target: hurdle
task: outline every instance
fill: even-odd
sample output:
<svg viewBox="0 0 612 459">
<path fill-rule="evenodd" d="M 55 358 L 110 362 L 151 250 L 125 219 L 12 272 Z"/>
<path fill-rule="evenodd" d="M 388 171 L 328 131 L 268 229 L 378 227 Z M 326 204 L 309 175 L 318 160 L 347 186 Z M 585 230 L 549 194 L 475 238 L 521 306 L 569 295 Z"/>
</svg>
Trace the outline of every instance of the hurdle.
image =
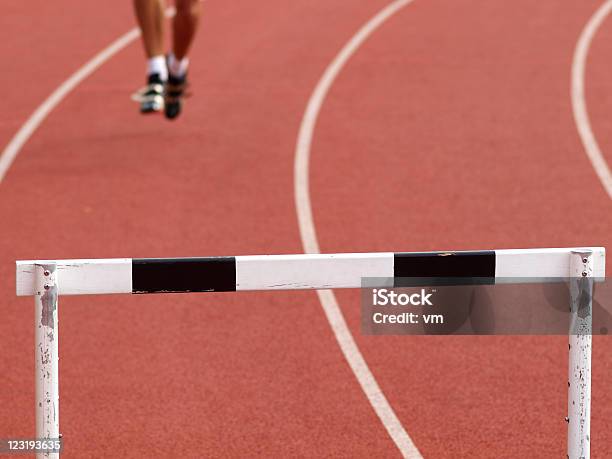
<svg viewBox="0 0 612 459">
<path fill-rule="evenodd" d="M 16 295 L 35 297 L 35 322 L 36 436 L 42 439 L 57 439 L 61 437 L 59 429 L 58 314 L 58 300 L 61 295 L 176 293 L 361 288 L 363 278 L 461 278 L 468 282 L 470 278 L 486 278 L 492 283 L 521 283 L 527 278 L 535 278 L 550 282 L 570 281 L 569 307 L 572 314 L 569 336 L 568 397 L 568 425 L 567 448 L 569 458 L 588 458 L 590 454 L 590 422 L 593 282 L 605 278 L 605 249 L 601 247 L 575 248 L 514 249 L 473 251 L 356 253 L 332 254 L 263 255 L 226 257 L 130 259 L 32 260 L 16 261 Z M 58 458 L 60 453 L 44 452 L 37 457 Z"/>
</svg>

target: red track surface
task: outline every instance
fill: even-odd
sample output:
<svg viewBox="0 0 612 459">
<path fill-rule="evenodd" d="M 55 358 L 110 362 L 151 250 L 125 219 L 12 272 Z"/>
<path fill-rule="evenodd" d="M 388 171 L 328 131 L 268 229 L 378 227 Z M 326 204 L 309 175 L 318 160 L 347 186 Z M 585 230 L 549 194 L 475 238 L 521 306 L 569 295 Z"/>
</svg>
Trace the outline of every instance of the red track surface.
<svg viewBox="0 0 612 459">
<path fill-rule="evenodd" d="M 0 270 L 0 369 L 0 437 L 34 436 L 32 299 L 14 297 L 15 259 L 149 257 L 301 252 L 293 199 L 293 154 L 299 124 L 310 93 L 326 66 L 348 39 L 387 2 L 311 1 L 210 2 L 192 58 L 192 96 L 179 122 L 139 116 L 128 96 L 141 82 L 142 52 L 133 44 L 102 67 L 59 106 L 25 146 L 0 187 L 0 213 L 4 220 Z M 599 2 L 510 2 L 416 0 L 379 29 L 347 64 L 326 100 L 315 132 L 310 174 L 314 217 L 322 251 L 418 250 L 591 245 L 612 246 L 612 206 L 584 153 L 573 122 L 569 93 L 571 59 L 578 35 Z M 82 297 L 60 299 L 61 423 L 67 457 L 236 456 L 393 456 L 399 454 L 364 396 L 337 345 L 314 292 L 287 293 Z M 565 451 L 567 347 L 564 337 L 361 337 L 357 292 L 342 291 L 338 299 L 367 362 L 391 404 L 424 457 L 561 457 Z M 117 0 L 96 3 L 63 0 L 9 3 L 0 21 L 0 52 L 5 63 L 1 79 L 6 110 L 0 113 L 0 145 L 4 145 L 44 98 L 84 62 L 133 25 L 130 6 Z M 587 70 L 587 101 L 600 147 L 612 162 L 610 55 L 612 20 L 607 20 L 593 43 Z M 607 457 L 612 448 L 611 339 L 594 338 L 592 456 Z"/>
</svg>

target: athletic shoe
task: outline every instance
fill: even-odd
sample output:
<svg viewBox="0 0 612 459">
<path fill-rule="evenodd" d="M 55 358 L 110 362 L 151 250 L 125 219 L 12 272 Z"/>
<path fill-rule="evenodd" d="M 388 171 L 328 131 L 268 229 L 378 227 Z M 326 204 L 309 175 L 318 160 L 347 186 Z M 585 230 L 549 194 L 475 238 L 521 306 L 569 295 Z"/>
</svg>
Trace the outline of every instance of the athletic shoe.
<svg viewBox="0 0 612 459">
<path fill-rule="evenodd" d="M 148 83 L 140 95 L 140 110 L 143 114 L 159 112 L 164 109 L 164 86 L 159 74 L 151 74 L 148 78 Z"/>
<path fill-rule="evenodd" d="M 165 116 L 169 119 L 174 119 L 180 114 L 182 106 L 182 101 L 187 85 L 186 75 L 179 77 L 174 76 L 170 73 L 166 84 L 164 96 L 165 110 Z"/>
</svg>

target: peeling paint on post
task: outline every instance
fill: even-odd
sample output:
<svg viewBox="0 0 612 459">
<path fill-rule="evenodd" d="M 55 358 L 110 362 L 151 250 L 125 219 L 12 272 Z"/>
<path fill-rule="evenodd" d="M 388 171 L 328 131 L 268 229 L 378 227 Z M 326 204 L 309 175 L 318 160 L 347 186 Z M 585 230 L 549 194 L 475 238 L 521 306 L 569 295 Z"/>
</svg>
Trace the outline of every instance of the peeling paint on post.
<svg viewBox="0 0 612 459">
<path fill-rule="evenodd" d="M 53 332 L 55 329 L 54 318 L 57 313 L 57 285 L 49 285 L 47 284 L 42 293 L 41 300 L 43 308 L 42 307 L 41 325 L 48 327 L 52 330 L 49 335 L 53 336 Z"/>
<path fill-rule="evenodd" d="M 568 459 L 588 459 L 590 455 L 590 420 L 591 386 L 592 323 L 593 267 L 592 250 L 575 250 L 570 255 L 570 277 L 571 311 L 569 343 L 568 415 L 566 419 L 568 423 Z"/>
<path fill-rule="evenodd" d="M 58 333 L 58 294 L 57 273 L 56 264 L 35 264 L 35 330 L 36 352 L 35 360 L 36 382 L 36 437 L 40 439 L 56 439 L 60 437 L 59 428 Z M 37 458 L 59 458 L 59 453 L 38 453 Z"/>
</svg>

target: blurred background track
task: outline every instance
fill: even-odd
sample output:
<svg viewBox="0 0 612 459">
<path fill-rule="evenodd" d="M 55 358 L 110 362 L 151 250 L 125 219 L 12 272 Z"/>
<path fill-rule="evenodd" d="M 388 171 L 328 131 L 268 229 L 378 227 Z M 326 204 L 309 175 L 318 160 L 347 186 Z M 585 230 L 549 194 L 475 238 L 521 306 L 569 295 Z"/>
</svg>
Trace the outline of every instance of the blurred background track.
<svg viewBox="0 0 612 459">
<path fill-rule="evenodd" d="M 33 300 L 13 296 L 15 259 L 195 256 L 302 252 L 292 191 L 295 141 L 308 98 L 325 68 L 351 36 L 388 2 L 279 0 L 222 2 L 210 0 L 204 4 L 204 20 L 192 54 L 191 96 L 179 121 L 140 116 L 129 95 L 144 83 L 142 46 L 135 42 L 110 60 L 63 101 L 22 149 L 0 186 L 0 212 L 3 222 L 0 271 L 0 437 L 34 436 Z M 401 251 L 590 245 L 612 246 L 612 205 L 585 155 L 573 121 L 569 89 L 572 57 L 579 34 L 600 1 L 514 2 L 415 0 L 376 31 L 345 66 L 328 95 L 315 128 L 310 167 L 311 200 L 321 251 Z M 67 297 L 60 298 L 60 419 L 67 457 L 234 456 L 393 456 L 399 454 L 358 385 L 340 351 L 314 292 L 147 296 Z M 563 337 L 361 337 L 358 291 L 340 291 L 337 297 L 359 346 L 387 398 L 424 457 L 561 457 L 565 449 L 567 339 Z M 75 70 L 135 24 L 129 1 L 8 2 L 0 19 L 3 100 L 7 110 L 0 111 L 0 144 L 3 148 L 36 107 Z M 612 20 L 606 19 L 593 43 L 587 67 L 587 101 L 594 132 L 608 161 L 612 163 L 612 136 L 608 127 L 612 105 Z M 607 391 L 612 375 L 610 338 L 594 337 L 592 457 L 605 457 L 612 446 L 612 401 Z"/>
</svg>

